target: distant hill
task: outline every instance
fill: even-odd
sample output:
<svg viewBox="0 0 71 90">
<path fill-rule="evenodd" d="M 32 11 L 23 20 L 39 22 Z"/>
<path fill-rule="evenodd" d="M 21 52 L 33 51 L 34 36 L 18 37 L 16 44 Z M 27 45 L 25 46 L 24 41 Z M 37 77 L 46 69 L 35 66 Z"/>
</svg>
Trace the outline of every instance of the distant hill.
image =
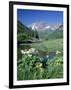
<svg viewBox="0 0 71 90">
<path fill-rule="evenodd" d="M 50 29 L 48 30 L 44 30 L 46 31 L 41 30 L 43 31 L 38 31 L 39 37 L 43 39 L 47 38 L 49 34 L 50 35 L 53 31 L 54 33 L 54 31 Z"/>
<path fill-rule="evenodd" d="M 47 39 L 62 38 L 63 38 L 63 25 L 60 25 L 60 26 L 55 29 L 56 30 L 49 29 L 44 31 L 42 30 L 43 31 L 38 31 L 39 35 L 40 38 Z"/>
<path fill-rule="evenodd" d="M 52 32 L 53 33 L 48 34 L 48 39 L 52 38 L 51 39 L 57 38 L 55 39 L 62 38 L 63 38 L 63 25 L 60 25 L 57 29 Z"/>
<path fill-rule="evenodd" d="M 23 24 L 19 21 L 17 21 L 17 30 L 18 28 L 17 33 L 25 33 L 30 34 L 28 32 L 32 31 L 33 33 L 33 31 Z"/>
<path fill-rule="evenodd" d="M 63 25 L 61 25 L 55 30 L 63 30 Z"/>
<path fill-rule="evenodd" d="M 63 38 L 63 30 L 55 30 L 54 32 L 48 35 L 48 39 L 52 39 L 57 38 L 55 39 L 62 38 Z"/>
<path fill-rule="evenodd" d="M 63 38 L 63 25 L 61 24 L 62 25 L 58 24 L 60 25 L 55 25 L 51 26 L 53 25 L 48 25 L 47 23 L 41 22 L 35 22 L 30 25 L 28 27 L 34 31 L 37 30 L 38 34 L 39 34 L 39 38 L 44 39 L 50 39 L 59 38 Z"/>
</svg>

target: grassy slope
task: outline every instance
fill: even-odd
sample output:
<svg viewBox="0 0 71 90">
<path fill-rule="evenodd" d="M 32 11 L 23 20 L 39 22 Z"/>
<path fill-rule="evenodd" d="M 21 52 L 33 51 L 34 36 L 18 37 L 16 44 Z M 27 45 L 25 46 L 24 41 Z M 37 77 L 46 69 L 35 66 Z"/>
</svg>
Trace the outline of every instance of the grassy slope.
<svg viewBox="0 0 71 90">
<path fill-rule="evenodd" d="M 39 50 L 45 51 L 49 51 L 47 52 L 52 51 L 50 52 L 54 51 L 58 51 L 56 50 L 62 51 L 63 47 L 63 39 L 54 39 L 50 40 L 47 40 L 43 41 L 40 43 L 34 43 L 32 46 Z"/>
</svg>

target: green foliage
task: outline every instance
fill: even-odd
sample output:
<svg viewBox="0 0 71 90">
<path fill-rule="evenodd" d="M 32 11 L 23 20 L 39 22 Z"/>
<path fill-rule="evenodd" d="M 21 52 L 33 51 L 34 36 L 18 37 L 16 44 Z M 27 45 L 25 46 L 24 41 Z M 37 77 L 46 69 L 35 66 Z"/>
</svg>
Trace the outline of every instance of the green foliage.
<svg viewBox="0 0 71 90">
<path fill-rule="evenodd" d="M 38 40 L 39 38 L 39 36 L 37 30 L 35 30 L 35 36 Z"/>
<path fill-rule="evenodd" d="M 48 61 L 48 75 L 49 77 L 47 78 L 62 78 L 63 76 L 63 58 L 61 57 L 56 57 L 53 59 Z"/>
<path fill-rule="evenodd" d="M 19 20 L 17 23 L 17 41 L 20 42 L 24 41 L 25 40 L 32 40 L 34 38 L 39 39 L 38 32 L 36 30 L 34 31 L 31 29 L 22 24 Z"/>
<path fill-rule="evenodd" d="M 30 56 L 26 54 L 21 58 L 23 59 L 19 60 L 17 66 L 18 64 L 17 72 L 18 74 L 17 78 L 18 76 L 18 80 L 24 80 L 22 79 L 26 80 L 35 79 L 40 79 L 41 75 L 40 73 L 41 71 L 40 67 L 43 65 L 40 66 L 41 63 L 39 62 L 40 60 L 40 58 L 36 56 Z"/>
<path fill-rule="evenodd" d="M 17 32 L 17 41 L 19 42 L 20 40 L 20 42 L 24 40 L 31 39 L 29 38 L 33 36 L 31 36 L 32 31 L 33 30 L 31 30 L 24 25 L 20 22 L 18 20 L 17 29 L 18 29 Z"/>
<path fill-rule="evenodd" d="M 29 80 L 42 79 L 57 78 L 62 78 L 63 76 L 63 61 L 62 56 L 60 57 L 56 56 L 54 59 L 50 60 L 47 62 L 45 62 L 49 65 L 45 68 L 43 68 L 43 63 L 40 62 L 40 58 L 37 56 L 33 56 L 28 54 L 24 54 L 26 55 L 23 55 L 22 59 L 17 62 L 17 80 Z"/>
<path fill-rule="evenodd" d="M 29 38 L 27 36 L 25 33 L 19 33 L 17 36 L 17 41 L 22 41 Z"/>
</svg>

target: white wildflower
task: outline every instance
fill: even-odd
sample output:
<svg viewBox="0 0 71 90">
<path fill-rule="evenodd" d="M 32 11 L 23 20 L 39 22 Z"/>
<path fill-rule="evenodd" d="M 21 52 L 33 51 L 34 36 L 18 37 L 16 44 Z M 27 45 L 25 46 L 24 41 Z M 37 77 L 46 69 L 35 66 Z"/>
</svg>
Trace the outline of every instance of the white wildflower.
<svg viewBox="0 0 71 90">
<path fill-rule="evenodd" d="M 25 54 L 27 53 L 23 50 L 21 50 L 22 55 L 23 54 Z"/>
<path fill-rule="evenodd" d="M 61 52 L 60 51 L 56 51 L 56 54 L 60 54 Z"/>
<path fill-rule="evenodd" d="M 31 48 L 30 50 L 29 48 L 29 53 L 34 53 L 36 49 L 35 48 Z"/>
<path fill-rule="evenodd" d="M 50 55 L 45 56 L 48 58 L 49 56 Z"/>
</svg>

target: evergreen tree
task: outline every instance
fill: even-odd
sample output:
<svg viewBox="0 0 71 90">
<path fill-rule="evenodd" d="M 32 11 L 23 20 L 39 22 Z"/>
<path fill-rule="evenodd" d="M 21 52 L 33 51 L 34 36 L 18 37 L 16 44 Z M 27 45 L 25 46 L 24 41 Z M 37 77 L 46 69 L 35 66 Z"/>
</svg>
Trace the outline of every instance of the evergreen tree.
<svg viewBox="0 0 71 90">
<path fill-rule="evenodd" d="M 35 38 L 39 39 L 39 36 L 37 30 L 35 30 Z"/>
</svg>

